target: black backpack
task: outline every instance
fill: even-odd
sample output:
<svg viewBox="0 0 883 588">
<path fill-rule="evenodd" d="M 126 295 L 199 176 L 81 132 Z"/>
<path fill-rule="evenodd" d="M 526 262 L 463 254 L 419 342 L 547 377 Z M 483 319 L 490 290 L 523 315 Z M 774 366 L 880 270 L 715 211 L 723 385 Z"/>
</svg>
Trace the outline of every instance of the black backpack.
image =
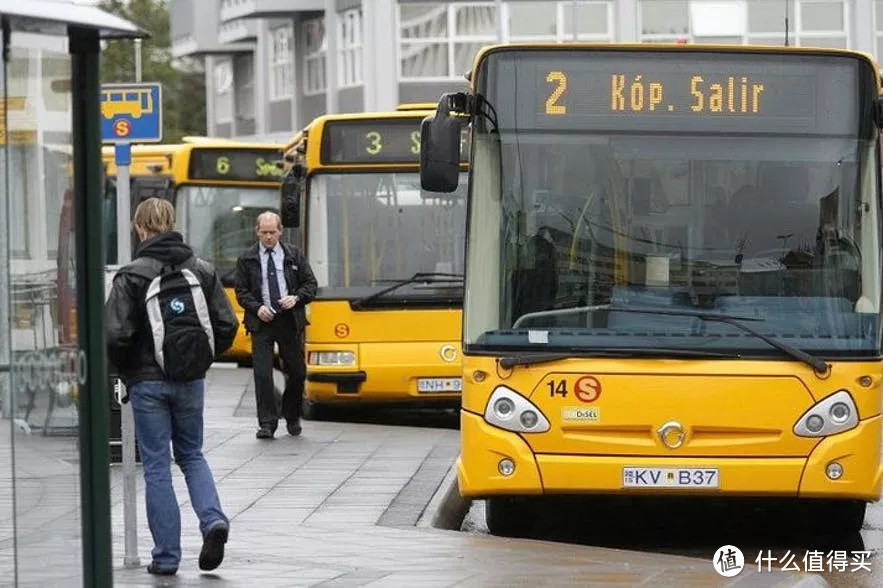
<svg viewBox="0 0 883 588">
<path fill-rule="evenodd" d="M 146 312 L 153 336 L 155 360 L 169 381 L 190 381 L 203 378 L 214 360 L 214 337 L 208 305 L 201 285 L 194 272 L 187 268 L 194 257 L 179 266 L 167 266 L 152 258 L 138 258 L 129 270 L 152 279 L 145 293 Z"/>
</svg>

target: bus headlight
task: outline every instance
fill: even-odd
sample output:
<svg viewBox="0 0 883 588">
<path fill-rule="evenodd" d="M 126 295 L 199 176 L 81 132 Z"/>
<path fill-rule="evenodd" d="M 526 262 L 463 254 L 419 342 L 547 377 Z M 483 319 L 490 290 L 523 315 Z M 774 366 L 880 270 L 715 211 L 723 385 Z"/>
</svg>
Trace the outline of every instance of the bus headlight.
<svg viewBox="0 0 883 588">
<path fill-rule="evenodd" d="M 845 390 L 840 390 L 815 404 L 799 418 L 793 429 L 795 434 L 802 437 L 821 437 L 843 432 L 856 427 L 859 420 L 857 408 L 849 392 Z"/>
<path fill-rule="evenodd" d="M 308 355 L 308 363 L 312 365 L 327 366 L 355 366 L 355 353 L 351 351 L 322 351 L 320 352 L 310 352 Z"/>
<path fill-rule="evenodd" d="M 526 398 L 508 387 L 500 386 L 495 389 L 488 402 L 484 414 L 484 420 L 490 424 L 506 430 L 522 433 L 538 433 L 550 430 L 550 422 L 537 407 Z"/>
</svg>

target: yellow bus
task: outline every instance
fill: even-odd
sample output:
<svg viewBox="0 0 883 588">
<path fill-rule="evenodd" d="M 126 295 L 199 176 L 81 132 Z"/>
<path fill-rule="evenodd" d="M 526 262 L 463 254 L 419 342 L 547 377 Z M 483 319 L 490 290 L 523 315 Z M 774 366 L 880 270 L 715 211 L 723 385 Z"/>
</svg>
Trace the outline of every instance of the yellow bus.
<svg viewBox="0 0 883 588">
<path fill-rule="evenodd" d="M 879 70 L 868 55 L 840 50 L 758 47 L 563 44 L 486 47 L 475 59 L 471 92 L 443 96 L 435 115 L 424 123 L 421 180 L 425 190 L 445 191 L 457 183 L 458 121 L 472 122 L 463 341 L 464 366 L 458 482 L 463 496 L 487 499 L 487 524 L 495 535 L 528 533 L 538 511 L 530 498 L 542 495 L 646 495 L 778 497 L 812 514 L 805 519 L 812 528 L 855 533 L 861 526 L 867 502 L 879 499 L 881 488 L 881 280 L 879 134 L 881 111 Z"/>
<path fill-rule="evenodd" d="M 432 193 L 420 189 L 418 167 L 420 143 L 419 124 L 429 111 L 405 109 L 398 112 L 320 116 L 296 135 L 286 149 L 286 175 L 283 181 L 282 218 L 286 226 L 301 225 L 305 249 L 319 284 L 318 296 L 309 306 L 305 346 L 307 365 L 304 411 L 306 418 L 326 418 L 331 407 L 345 403 L 458 405 L 462 385 L 460 343 L 465 220 L 465 171 L 458 174 L 460 187 L 452 193 Z"/>
<path fill-rule="evenodd" d="M 140 146 L 132 147 L 131 176 L 131 211 L 143 199 L 153 196 L 167 198 L 175 204 L 178 228 L 198 256 L 212 263 L 223 280 L 231 302 L 241 322 L 244 313 L 236 301 L 232 282 L 237 257 L 256 240 L 255 229 L 257 215 L 266 210 L 277 210 L 279 185 L 281 174 L 279 145 L 239 142 L 223 139 L 188 137 L 181 144 Z M 108 229 L 108 264 L 116 262 L 116 169 L 112 148 L 104 148 L 103 154 L 109 183 L 104 221 Z M 247 364 L 251 361 L 251 343 L 241 327 L 232 347 L 223 358 Z"/>
</svg>

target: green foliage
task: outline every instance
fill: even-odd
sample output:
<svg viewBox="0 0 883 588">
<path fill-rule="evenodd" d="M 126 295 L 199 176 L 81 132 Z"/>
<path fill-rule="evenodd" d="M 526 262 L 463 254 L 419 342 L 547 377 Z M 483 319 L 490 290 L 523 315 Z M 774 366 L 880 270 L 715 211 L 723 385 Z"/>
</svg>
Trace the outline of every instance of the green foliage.
<svg viewBox="0 0 883 588">
<path fill-rule="evenodd" d="M 161 82 L 163 94 L 163 143 L 178 143 L 184 135 L 205 135 L 205 81 L 201 62 L 193 59 L 173 60 L 171 52 L 171 45 L 169 11 L 166 0 L 101 0 L 99 6 L 105 10 L 131 21 L 151 35 L 142 41 L 142 82 Z M 135 51 L 134 42 L 130 40 L 108 41 L 102 53 L 101 76 L 102 83 L 134 82 L 135 78 Z"/>
</svg>

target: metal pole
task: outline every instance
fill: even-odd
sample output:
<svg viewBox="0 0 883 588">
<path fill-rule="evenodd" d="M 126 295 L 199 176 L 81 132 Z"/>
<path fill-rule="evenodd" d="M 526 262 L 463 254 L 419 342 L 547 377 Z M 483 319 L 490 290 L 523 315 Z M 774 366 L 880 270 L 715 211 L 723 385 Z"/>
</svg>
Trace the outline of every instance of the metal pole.
<svg viewBox="0 0 883 588">
<path fill-rule="evenodd" d="M 112 586 L 109 462 L 108 455 L 108 400 L 105 332 L 103 328 L 104 288 L 94 286 L 103 283 L 105 252 L 103 230 L 88 230 L 93 225 L 96 211 L 101 210 L 103 199 L 101 157 L 99 39 L 97 30 L 70 27 L 68 31 L 71 60 L 72 100 L 72 127 L 76 229 L 76 270 L 79 346 L 81 360 L 87 370 L 81 380 L 79 413 L 80 467 L 82 513 L 83 585 L 92 588 L 108 588 Z"/>
<path fill-rule="evenodd" d="M 121 455 L 123 470 L 123 500 L 124 522 L 124 566 L 129 567 L 140 567 L 140 560 L 138 554 L 137 525 L 137 499 L 136 476 L 137 471 L 135 449 L 134 417 L 131 402 L 122 403 L 121 399 L 126 395 L 125 388 L 121 381 L 117 381 L 117 401 L 120 407 L 121 431 Z M 118 254 L 117 262 L 122 266 L 131 262 L 131 204 L 130 159 L 129 147 L 125 146 L 125 159 L 117 158 L 117 232 Z M 135 55 L 135 82 L 141 82 L 142 64 L 142 39 L 134 39 Z"/>
<path fill-rule="evenodd" d="M 496 10 L 497 38 L 497 43 L 504 43 L 504 33 L 503 10 L 503 5 L 501 0 L 495 0 Z"/>
<path fill-rule="evenodd" d="M 135 82 L 142 82 L 142 39 L 134 39 L 135 57 Z"/>
<path fill-rule="evenodd" d="M 784 46 L 789 46 L 789 15 L 790 9 L 789 5 L 791 0 L 784 0 L 785 8 L 784 24 L 785 32 Z"/>
<path fill-rule="evenodd" d="M 137 505 L 135 439 L 133 410 L 130 402 L 123 403 L 119 400 L 126 394 L 122 383 L 118 382 L 117 400 L 120 406 L 121 430 L 121 444 L 123 475 L 123 501 L 125 546 L 124 565 L 128 567 L 136 567 L 140 565 L 137 548 Z M 117 230 L 118 262 L 121 266 L 129 263 L 131 259 L 130 169 L 127 162 L 117 167 Z"/>
</svg>

